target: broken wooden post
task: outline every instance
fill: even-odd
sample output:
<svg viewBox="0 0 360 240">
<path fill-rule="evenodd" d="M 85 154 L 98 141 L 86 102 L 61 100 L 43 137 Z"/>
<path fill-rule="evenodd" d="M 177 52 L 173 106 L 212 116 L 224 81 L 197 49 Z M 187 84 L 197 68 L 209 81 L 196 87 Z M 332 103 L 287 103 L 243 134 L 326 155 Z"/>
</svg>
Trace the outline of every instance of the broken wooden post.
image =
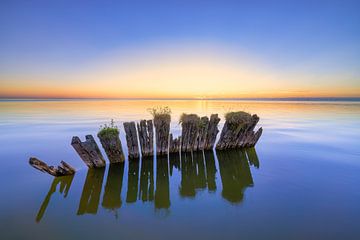
<svg viewBox="0 0 360 240">
<path fill-rule="evenodd" d="M 65 162 L 63 161 L 61 161 L 59 166 L 55 167 L 56 166 L 48 166 L 47 164 L 40 160 L 34 157 L 31 157 L 29 160 L 29 164 L 33 167 L 41 171 L 41 172 L 45 172 L 51 175 L 56 177 L 58 176 L 62 176 L 71 175 L 75 174 L 76 170 L 71 166 Z"/>
<path fill-rule="evenodd" d="M 181 147 L 181 151 L 184 152 L 189 152 L 197 149 L 197 146 L 195 147 L 199 131 L 200 121 L 200 117 L 195 114 L 185 114 L 184 112 L 180 118 L 180 120 L 182 128 L 182 133 L 181 140 L 182 138 Z"/>
<path fill-rule="evenodd" d="M 86 135 L 86 141 L 82 142 L 79 138 L 80 137 L 74 136 L 72 139 L 71 145 L 72 145 L 81 158 L 89 168 L 96 168 L 105 167 L 106 163 L 101 153 L 99 148 L 94 139 L 92 135 Z"/>
<path fill-rule="evenodd" d="M 156 154 L 159 155 L 165 155 L 168 153 L 170 126 L 171 117 L 169 113 L 165 113 L 161 114 L 155 114 L 154 117 L 154 123 L 156 135 Z"/>
<path fill-rule="evenodd" d="M 101 144 L 105 151 L 110 163 L 114 163 L 123 162 L 125 159 L 123 151 L 121 142 L 119 136 L 119 132 L 117 128 L 105 128 L 101 130 L 100 130 L 98 134 L 97 135 L 100 140 Z"/>
<path fill-rule="evenodd" d="M 123 124 L 125 129 L 127 145 L 128 149 L 128 153 L 129 159 L 132 159 L 139 158 L 139 148 L 136 130 L 135 122 L 126 122 Z"/>
<path fill-rule="evenodd" d="M 204 148 L 204 150 L 212 150 L 215 144 L 216 138 L 219 131 L 218 126 L 219 121 L 220 123 L 220 117 L 219 119 L 218 114 L 212 114 L 210 117 L 210 119 L 207 130 L 206 131 L 206 138 Z"/>
<path fill-rule="evenodd" d="M 233 112 L 227 113 L 225 117 L 226 119 L 224 126 L 221 133 L 220 138 L 216 146 L 216 149 L 220 150 L 234 148 L 239 148 L 254 146 L 260 137 L 262 133 L 262 129 L 260 128 L 255 135 L 254 129 L 256 125 L 259 120 L 259 118 L 256 114 L 251 116 L 250 114 L 245 112 L 240 111 L 238 112 Z"/>
<path fill-rule="evenodd" d="M 197 151 L 201 151 L 204 150 L 206 141 L 208 126 L 209 128 L 209 118 L 206 116 L 200 118 L 198 129 L 198 134 L 193 150 Z"/>
<path fill-rule="evenodd" d="M 138 134 L 139 136 L 139 140 L 141 148 L 142 157 L 153 156 L 154 152 L 153 145 L 153 124 L 152 120 L 141 120 L 140 123 L 141 124 L 137 123 Z"/>
<path fill-rule="evenodd" d="M 174 139 L 172 134 L 170 134 L 169 147 L 169 153 L 178 153 L 180 150 L 181 138 L 180 136 L 176 138 L 175 137 Z"/>
</svg>

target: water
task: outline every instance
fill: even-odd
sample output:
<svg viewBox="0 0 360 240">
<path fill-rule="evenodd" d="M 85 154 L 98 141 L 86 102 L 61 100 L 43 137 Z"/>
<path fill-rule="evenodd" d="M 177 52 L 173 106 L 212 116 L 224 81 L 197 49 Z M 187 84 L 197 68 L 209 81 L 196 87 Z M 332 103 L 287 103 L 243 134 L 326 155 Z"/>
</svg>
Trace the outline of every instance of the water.
<svg viewBox="0 0 360 240">
<path fill-rule="evenodd" d="M 73 101 L 0 101 L 0 156 L 1 162 L 0 239 L 220 239 L 360 239 L 359 220 L 360 215 L 360 140 L 360 102 L 310 102 L 246 101 L 132 100 L 91 100 Z M 171 128 L 175 136 L 181 134 L 178 119 L 182 112 L 206 115 L 217 113 L 222 117 L 224 112 L 231 110 L 243 110 L 260 115 L 259 126 L 264 127 L 264 132 L 255 149 L 211 152 L 176 155 L 159 159 L 134 161 L 97 170 L 88 170 L 69 144 L 73 135 L 78 135 L 83 139 L 86 134 L 96 135 L 100 125 L 113 119 L 121 127 L 123 121 L 151 118 L 146 109 L 155 106 L 168 106 L 173 110 Z M 53 178 L 30 167 L 27 161 L 31 155 L 52 164 L 57 164 L 63 159 L 78 169 L 74 177 Z M 123 128 L 120 128 L 121 139 L 126 152 Z"/>
</svg>

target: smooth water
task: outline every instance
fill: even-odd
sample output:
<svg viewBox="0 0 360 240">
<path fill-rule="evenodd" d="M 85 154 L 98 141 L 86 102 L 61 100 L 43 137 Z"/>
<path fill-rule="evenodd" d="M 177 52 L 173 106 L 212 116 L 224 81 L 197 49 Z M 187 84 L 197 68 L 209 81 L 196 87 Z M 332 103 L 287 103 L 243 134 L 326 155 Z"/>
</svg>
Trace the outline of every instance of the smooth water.
<svg viewBox="0 0 360 240">
<path fill-rule="evenodd" d="M 0 101 L 0 158 L 1 164 L 0 239 L 240 239 L 360 239 L 359 217 L 360 213 L 360 102 L 205 101 L 155 100 L 81 100 L 77 101 Z M 264 131 L 255 149 L 210 152 L 175 155 L 163 158 L 132 161 L 96 170 L 88 170 L 69 144 L 73 135 L 83 138 L 87 134 L 96 135 L 100 125 L 114 119 L 119 126 L 123 147 L 127 152 L 122 122 L 131 120 L 150 119 L 147 109 L 155 106 L 168 106 L 173 110 L 171 130 L 175 136 L 180 135 L 179 117 L 182 112 L 206 115 L 218 112 L 223 124 L 223 113 L 232 110 L 243 110 L 258 114 Z M 77 168 L 78 172 L 72 177 L 53 178 L 34 169 L 28 163 L 29 156 L 34 156 L 50 164 L 58 164 L 62 159 Z"/>
</svg>

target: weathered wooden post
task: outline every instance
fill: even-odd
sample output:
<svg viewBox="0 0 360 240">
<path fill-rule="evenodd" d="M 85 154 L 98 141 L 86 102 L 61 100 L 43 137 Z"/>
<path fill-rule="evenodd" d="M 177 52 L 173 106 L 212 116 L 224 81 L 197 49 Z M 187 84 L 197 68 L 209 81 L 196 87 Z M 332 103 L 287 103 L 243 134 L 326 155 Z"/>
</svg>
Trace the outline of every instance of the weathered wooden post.
<svg viewBox="0 0 360 240">
<path fill-rule="evenodd" d="M 94 139 L 92 135 L 86 135 L 86 141 L 82 142 L 77 136 L 73 136 L 71 144 L 81 158 L 89 168 L 92 168 L 105 167 L 106 163 L 101 153 L 99 148 Z"/>
<path fill-rule="evenodd" d="M 219 131 L 218 126 L 219 121 L 220 123 L 220 117 L 219 119 L 218 114 L 212 114 L 210 117 L 210 119 L 206 133 L 206 138 L 204 148 L 204 150 L 212 150 L 215 144 L 216 138 Z"/>
<path fill-rule="evenodd" d="M 195 114 L 187 114 L 183 113 L 180 119 L 180 120 L 182 128 L 181 145 L 181 151 L 184 152 L 189 152 L 197 149 L 197 145 L 196 145 L 199 132 L 200 121 L 200 117 Z"/>
<path fill-rule="evenodd" d="M 197 151 L 201 151 L 204 150 L 206 141 L 208 126 L 209 128 L 209 118 L 206 116 L 200 118 L 198 129 L 198 136 L 197 136 L 193 150 Z"/>
<path fill-rule="evenodd" d="M 65 162 L 63 161 L 61 161 L 60 165 L 56 167 L 54 166 L 49 166 L 44 162 L 34 157 L 31 157 L 29 160 L 29 164 L 36 169 L 40 170 L 41 172 L 45 172 L 51 175 L 56 177 L 58 176 L 62 176 L 71 175 L 75 174 L 76 170 L 71 166 Z"/>
<path fill-rule="evenodd" d="M 153 124 L 152 120 L 141 120 L 140 123 L 141 124 L 137 123 L 138 134 L 139 136 L 139 140 L 141 148 L 142 157 L 153 156 L 154 152 L 153 143 Z"/>
<path fill-rule="evenodd" d="M 98 134 L 97 135 L 100 140 L 101 144 L 105 151 L 107 155 L 110 162 L 111 163 L 125 162 L 124 161 L 125 159 L 123 151 L 121 142 L 119 136 L 119 132 L 117 128 L 105 128 L 101 130 L 100 130 Z"/>
<path fill-rule="evenodd" d="M 254 146 L 260 137 L 262 133 L 262 128 L 260 128 L 255 134 L 254 129 L 260 118 L 256 115 L 251 115 L 245 112 L 240 111 L 238 112 L 233 112 L 227 113 L 225 117 L 226 119 L 224 126 L 221 133 L 219 141 L 217 144 L 216 149 L 220 150 L 234 148 L 238 148 Z"/>
<path fill-rule="evenodd" d="M 136 130 L 135 122 L 126 122 L 123 124 L 125 129 L 127 145 L 128 149 L 128 153 L 129 159 L 132 159 L 139 158 L 139 148 Z"/>
<path fill-rule="evenodd" d="M 172 134 L 170 134 L 169 147 L 169 153 L 179 153 L 180 150 L 181 138 L 180 136 L 176 138 L 174 138 Z"/>
<path fill-rule="evenodd" d="M 159 114 L 155 114 L 154 117 L 154 123 L 156 135 L 156 154 L 159 155 L 166 155 L 168 152 L 169 140 L 170 126 L 171 118 L 170 114 L 166 113 L 163 113 Z"/>
</svg>

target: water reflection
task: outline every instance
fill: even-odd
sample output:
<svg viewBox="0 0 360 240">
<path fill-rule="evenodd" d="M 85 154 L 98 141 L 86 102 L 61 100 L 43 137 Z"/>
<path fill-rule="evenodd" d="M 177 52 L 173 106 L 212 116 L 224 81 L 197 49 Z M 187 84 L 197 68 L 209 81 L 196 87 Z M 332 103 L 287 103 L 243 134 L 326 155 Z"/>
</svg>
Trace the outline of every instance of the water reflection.
<svg viewBox="0 0 360 240">
<path fill-rule="evenodd" d="M 97 169 L 89 169 L 87 173 L 86 179 L 84 184 L 77 213 L 77 215 L 82 215 L 87 213 L 91 214 L 95 214 L 97 213 L 100 197 L 103 180 L 105 169 L 106 168 L 101 168 Z"/>
<path fill-rule="evenodd" d="M 258 157 L 254 148 L 244 150 L 210 151 L 190 153 L 172 154 L 168 157 L 166 156 L 158 157 L 156 161 L 152 158 L 146 158 L 141 160 L 132 160 L 128 162 L 127 188 L 126 197 L 126 203 L 131 204 L 138 202 L 153 202 L 155 209 L 169 210 L 171 205 L 170 192 L 173 191 L 183 198 L 195 199 L 196 195 L 198 191 L 208 190 L 210 192 L 214 192 L 218 189 L 217 174 L 220 178 L 222 187 L 221 194 L 223 198 L 231 203 L 239 203 L 243 201 L 245 188 L 254 186 L 252 175 L 250 170 L 250 166 L 254 166 L 258 169 L 260 164 Z M 89 169 L 87 173 L 78 208 L 77 215 L 90 214 L 97 214 L 102 188 L 105 168 L 99 169 Z M 110 164 L 104 190 L 101 206 L 105 209 L 113 211 L 117 218 L 117 210 L 122 207 L 122 193 L 125 165 L 124 163 Z M 55 178 L 35 220 L 40 221 L 43 216 L 52 194 L 56 191 L 56 187 L 60 182 L 60 192 L 66 197 L 73 179 L 73 176 Z M 179 180 L 179 185 L 178 189 L 170 188 L 170 180 L 176 181 Z"/>
<path fill-rule="evenodd" d="M 115 164 L 111 164 L 109 167 L 108 174 L 103 197 L 102 206 L 103 208 L 115 211 L 115 210 L 120 208 L 122 204 L 121 195 L 123 179 L 124 169 L 124 163 L 117 163 Z"/>
<path fill-rule="evenodd" d="M 55 192 L 58 185 L 59 183 L 60 185 L 59 192 L 66 198 L 72 182 L 74 177 L 74 175 L 70 176 L 67 176 L 55 177 L 45 198 L 40 208 L 36 217 L 36 222 L 40 222 L 47 208 L 51 198 L 52 194 Z"/>
<path fill-rule="evenodd" d="M 170 207 L 170 199 L 169 178 L 169 167 L 168 160 L 167 156 L 162 156 L 157 159 L 156 168 L 156 181 L 155 202 L 155 208 L 160 209 L 162 208 L 167 209 Z"/>
<path fill-rule="evenodd" d="M 229 150 L 225 151 L 218 151 L 217 154 L 220 171 L 220 174 L 223 188 L 222 191 L 222 195 L 224 198 L 232 203 L 240 203 L 243 199 L 243 193 L 246 187 L 253 186 L 253 181 L 247 157 L 244 151 Z"/>
<path fill-rule="evenodd" d="M 139 159 L 132 159 L 129 161 L 128 178 L 128 186 L 126 200 L 127 203 L 132 203 L 136 202 L 137 198 L 138 189 L 139 171 Z"/>
<path fill-rule="evenodd" d="M 154 200 L 154 166 L 153 162 L 154 162 L 152 158 L 147 158 L 142 160 L 141 167 L 140 184 L 139 193 L 139 197 L 143 202 L 152 201 Z"/>
</svg>

